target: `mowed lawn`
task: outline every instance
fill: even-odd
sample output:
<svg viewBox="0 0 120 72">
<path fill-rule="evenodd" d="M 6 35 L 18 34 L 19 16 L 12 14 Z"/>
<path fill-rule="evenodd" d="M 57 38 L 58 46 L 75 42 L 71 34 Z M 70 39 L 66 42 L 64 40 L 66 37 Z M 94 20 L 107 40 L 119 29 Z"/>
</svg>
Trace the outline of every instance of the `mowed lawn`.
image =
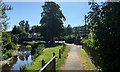
<svg viewBox="0 0 120 72">
<path fill-rule="evenodd" d="M 25 67 L 27 68 L 24 70 L 32 70 L 32 71 L 36 70 L 40 70 L 41 68 L 41 62 L 44 58 L 45 62 L 48 62 L 53 56 L 53 51 L 56 55 L 56 68 L 58 71 L 63 63 L 64 63 L 68 53 L 70 49 L 67 47 L 65 49 L 63 55 L 62 53 L 62 57 L 63 58 L 59 59 L 59 49 L 60 49 L 64 46 L 61 46 L 63 45 L 59 46 L 47 48 L 44 49 L 42 54 L 38 56 L 35 60 L 35 61 L 32 62 L 31 65 Z"/>
</svg>

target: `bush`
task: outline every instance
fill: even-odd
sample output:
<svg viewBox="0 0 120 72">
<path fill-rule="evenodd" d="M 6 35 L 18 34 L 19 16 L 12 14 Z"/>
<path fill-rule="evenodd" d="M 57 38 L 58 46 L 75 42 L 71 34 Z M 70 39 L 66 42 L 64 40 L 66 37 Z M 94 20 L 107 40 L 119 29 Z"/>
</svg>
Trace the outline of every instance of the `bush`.
<svg viewBox="0 0 120 72">
<path fill-rule="evenodd" d="M 3 54 L 2 57 L 3 55 L 3 59 L 7 59 L 8 58 L 7 54 Z"/>
<path fill-rule="evenodd" d="M 74 37 L 68 36 L 66 38 L 65 36 L 65 41 L 68 43 L 74 43 L 75 39 Z"/>
<path fill-rule="evenodd" d="M 11 35 L 11 39 L 13 43 L 17 44 L 18 42 L 18 36 L 16 35 Z"/>
<path fill-rule="evenodd" d="M 31 45 L 27 45 L 26 48 L 29 50 L 32 48 Z"/>
<path fill-rule="evenodd" d="M 42 53 L 42 52 L 44 48 L 44 44 L 42 44 L 38 45 L 40 44 L 35 44 L 32 46 L 31 53 L 31 54 L 35 56 L 35 58 Z"/>
<path fill-rule="evenodd" d="M 94 41 L 95 35 L 93 32 L 89 32 L 91 33 L 88 35 L 88 40 L 86 42 L 87 46 L 91 48 L 94 48 L 95 46 L 94 47 L 95 43 L 95 39 Z"/>
<path fill-rule="evenodd" d="M 12 50 L 8 50 L 6 53 L 6 54 L 8 57 L 9 59 L 12 55 L 13 50 L 12 52 Z"/>
</svg>

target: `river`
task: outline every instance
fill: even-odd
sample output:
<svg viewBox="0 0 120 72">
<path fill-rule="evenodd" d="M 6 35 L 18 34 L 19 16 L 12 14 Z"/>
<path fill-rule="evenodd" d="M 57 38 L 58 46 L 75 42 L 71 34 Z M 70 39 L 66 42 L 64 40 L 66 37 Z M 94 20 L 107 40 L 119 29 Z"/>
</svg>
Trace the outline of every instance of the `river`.
<svg viewBox="0 0 120 72">
<path fill-rule="evenodd" d="M 18 56 L 14 56 L 12 59 L 11 63 L 9 64 L 4 65 L 2 68 L 2 72 L 20 72 L 20 67 L 24 65 L 30 65 L 32 61 L 31 52 L 27 50 L 28 51 L 22 51 Z"/>
</svg>

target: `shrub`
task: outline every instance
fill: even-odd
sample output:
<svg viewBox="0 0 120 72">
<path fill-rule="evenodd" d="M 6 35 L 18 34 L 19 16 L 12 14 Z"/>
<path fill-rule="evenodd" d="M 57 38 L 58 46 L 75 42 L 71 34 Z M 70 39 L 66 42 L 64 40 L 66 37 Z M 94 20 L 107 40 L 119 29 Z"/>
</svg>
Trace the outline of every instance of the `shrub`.
<svg viewBox="0 0 120 72">
<path fill-rule="evenodd" d="M 5 54 L 1 55 L 3 56 L 3 59 L 7 59 L 9 57 Z"/>
<path fill-rule="evenodd" d="M 17 44 L 18 42 L 18 36 L 16 35 L 11 35 L 11 39 L 13 43 Z"/>
<path fill-rule="evenodd" d="M 74 37 L 68 36 L 66 38 L 65 36 L 65 41 L 68 43 L 74 43 L 75 39 Z"/>
<path fill-rule="evenodd" d="M 12 50 L 8 50 L 6 53 L 7 56 L 10 57 L 12 56 L 12 52 L 14 52 Z"/>
<path fill-rule="evenodd" d="M 38 45 L 40 44 L 35 44 L 32 46 L 31 53 L 31 54 L 35 56 L 35 58 L 42 53 L 43 49 L 44 49 L 44 45 L 42 44 Z"/>
<path fill-rule="evenodd" d="M 32 48 L 31 45 L 27 45 L 26 48 L 29 50 Z"/>
</svg>

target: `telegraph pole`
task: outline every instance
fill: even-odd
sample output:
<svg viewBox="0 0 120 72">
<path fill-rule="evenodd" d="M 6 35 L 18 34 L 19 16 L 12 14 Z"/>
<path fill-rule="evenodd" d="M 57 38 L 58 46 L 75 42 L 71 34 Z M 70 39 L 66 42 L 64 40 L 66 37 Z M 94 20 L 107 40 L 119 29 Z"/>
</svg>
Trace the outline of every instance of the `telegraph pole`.
<svg viewBox="0 0 120 72">
<path fill-rule="evenodd" d="M 86 18 L 87 18 L 85 14 L 85 37 L 86 35 Z"/>
</svg>

